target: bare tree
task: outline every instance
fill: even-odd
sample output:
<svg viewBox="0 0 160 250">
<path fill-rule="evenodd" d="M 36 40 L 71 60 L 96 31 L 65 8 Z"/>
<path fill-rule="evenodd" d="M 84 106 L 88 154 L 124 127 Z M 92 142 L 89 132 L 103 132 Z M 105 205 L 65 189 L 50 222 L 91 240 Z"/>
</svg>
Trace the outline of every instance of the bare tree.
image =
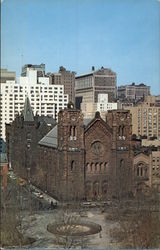
<svg viewBox="0 0 160 250">
<path fill-rule="evenodd" d="M 138 197 L 138 201 L 134 200 L 129 207 L 124 209 L 125 203 L 121 204 L 116 211 L 114 220 L 116 220 L 119 224 L 119 228 L 114 229 L 111 231 L 111 235 L 117 242 L 117 244 L 120 244 L 120 247 L 127 248 L 155 248 L 160 246 L 160 239 L 159 235 L 160 229 L 160 216 L 157 203 L 158 203 L 158 199 L 148 201 L 150 198 L 146 199 L 141 195 L 142 202 L 140 203 Z"/>
<path fill-rule="evenodd" d="M 88 241 L 84 234 L 81 235 L 80 228 L 79 228 L 81 224 L 80 217 L 81 216 L 78 216 L 73 212 L 72 211 L 67 209 L 63 209 L 56 219 L 54 223 L 47 226 L 48 231 L 52 232 L 55 236 L 55 244 L 64 248 L 70 248 L 79 247 L 83 248 L 87 247 L 87 243 Z"/>
</svg>

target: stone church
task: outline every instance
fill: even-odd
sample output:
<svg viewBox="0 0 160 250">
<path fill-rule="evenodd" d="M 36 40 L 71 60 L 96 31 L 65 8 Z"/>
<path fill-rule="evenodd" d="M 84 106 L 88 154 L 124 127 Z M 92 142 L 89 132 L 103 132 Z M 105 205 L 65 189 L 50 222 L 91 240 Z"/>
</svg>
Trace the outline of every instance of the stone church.
<svg viewBox="0 0 160 250">
<path fill-rule="evenodd" d="M 69 103 L 67 108 L 59 112 L 58 117 L 58 123 L 47 117 L 34 116 L 28 99 L 27 97 L 23 112 L 17 116 L 14 122 L 6 125 L 6 131 L 7 151 L 10 165 L 19 176 L 29 181 L 59 200 L 104 200 L 112 198 L 127 197 L 131 195 L 133 191 L 133 154 L 131 142 L 132 133 L 131 118 L 131 114 L 126 110 L 113 110 L 108 112 L 105 121 L 100 117 L 99 112 L 96 112 L 94 119 L 84 119 L 81 111 L 74 108 L 73 104 Z"/>
</svg>

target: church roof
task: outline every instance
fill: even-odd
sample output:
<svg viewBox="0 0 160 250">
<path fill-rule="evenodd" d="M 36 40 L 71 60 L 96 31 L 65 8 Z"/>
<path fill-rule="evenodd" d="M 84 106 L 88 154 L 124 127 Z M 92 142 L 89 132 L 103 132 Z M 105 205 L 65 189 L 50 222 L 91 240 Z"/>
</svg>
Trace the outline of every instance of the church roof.
<svg viewBox="0 0 160 250">
<path fill-rule="evenodd" d="M 56 125 L 56 122 L 54 118 L 50 116 L 46 116 L 43 115 L 39 116 L 38 117 L 38 122 L 43 123 L 43 122 L 47 124 L 48 125 L 56 126 L 54 125 Z"/>
<path fill-rule="evenodd" d="M 94 119 L 92 118 L 84 118 L 84 126 L 87 127 L 87 125 Z"/>
<path fill-rule="evenodd" d="M 58 139 L 57 136 L 58 138 L 57 132 L 58 128 L 57 130 L 57 125 L 55 125 L 55 127 L 51 130 L 49 131 L 47 135 L 46 135 L 40 140 L 38 144 L 42 146 L 52 147 L 53 148 L 57 148 L 58 143 Z M 92 119 L 84 119 L 84 125 L 85 127 L 90 123 Z"/>
<path fill-rule="evenodd" d="M 42 146 L 50 147 L 55 148 L 57 148 L 58 144 L 58 128 L 56 124 L 53 129 L 49 131 L 47 135 L 46 135 L 40 140 L 38 144 Z M 89 118 L 85 119 L 84 120 L 84 125 L 85 129 L 87 128 L 89 124 L 92 124 L 92 122 L 95 122 L 95 118 L 93 119 L 92 117 L 91 119 Z M 108 126 L 110 130 L 111 130 L 109 126 L 107 125 L 106 125 L 108 129 Z M 101 118 L 102 122 L 106 123 L 104 122 Z"/>
<path fill-rule="evenodd" d="M 31 107 L 30 102 L 28 97 L 26 97 L 24 106 L 24 110 L 22 112 L 24 119 L 24 121 L 30 121 L 28 122 L 34 121 L 34 117 L 33 112 Z"/>
<path fill-rule="evenodd" d="M 86 123 L 84 118 L 85 129 L 85 133 L 97 120 L 101 121 L 101 122 L 107 129 L 110 133 L 112 133 L 112 129 L 110 127 L 101 117 L 99 112 L 98 111 L 95 113 L 95 117 L 91 119 L 86 119 Z"/>
<path fill-rule="evenodd" d="M 8 163 L 7 154 L 5 153 L 0 153 L 0 163 Z"/>
<path fill-rule="evenodd" d="M 48 132 L 48 134 L 41 139 L 38 144 L 44 146 L 55 148 L 57 148 L 57 124 L 53 129 Z"/>
</svg>

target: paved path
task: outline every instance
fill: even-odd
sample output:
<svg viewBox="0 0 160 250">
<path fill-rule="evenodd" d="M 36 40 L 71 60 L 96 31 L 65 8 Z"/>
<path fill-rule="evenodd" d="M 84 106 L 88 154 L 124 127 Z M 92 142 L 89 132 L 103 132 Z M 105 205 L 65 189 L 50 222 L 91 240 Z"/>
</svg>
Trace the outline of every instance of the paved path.
<svg viewBox="0 0 160 250">
<path fill-rule="evenodd" d="M 35 213 L 34 215 L 30 216 L 29 214 L 24 216 L 22 225 L 23 231 L 23 233 L 27 236 L 28 236 L 32 237 L 36 239 L 36 242 L 31 246 L 34 247 L 46 247 L 50 248 L 57 247 L 62 247 L 55 244 L 56 240 L 57 242 L 57 237 L 51 233 L 47 231 L 47 225 L 50 223 L 54 223 L 55 220 L 62 214 L 62 210 L 60 208 L 59 210 L 55 210 L 48 212 Z M 110 229 L 117 227 L 118 225 L 117 223 L 105 220 L 105 214 L 101 214 L 100 211 L 96 210 L 92 210 L 92 211 L 85 212 L 86 214 L 85 219 L 86 221 L 90 221 L 98 224 L 101 225 L 102 229 L 101 233 L 95 234 L 96 235 L 85 236 L 83 239 L 86 240 L 87 247 L 90 248 L 112 248 L 117 246 L 113 243 L 110 237 Z M 82 236 L 78 238 L 82 241 Z M 76 214 L 79 216 L 77 213 L 73 213 Z M 84 221 L 84 216 L 83 219 Z"/>
</svg>

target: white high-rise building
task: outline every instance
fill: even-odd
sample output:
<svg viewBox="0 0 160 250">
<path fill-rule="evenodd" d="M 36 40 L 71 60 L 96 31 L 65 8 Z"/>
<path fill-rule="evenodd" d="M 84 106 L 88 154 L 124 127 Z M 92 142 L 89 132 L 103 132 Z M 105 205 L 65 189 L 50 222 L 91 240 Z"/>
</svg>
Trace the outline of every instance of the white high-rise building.
<svg viewBox="0 0 160 250">
<path fill-rule="evenodd" d="M 14 81 L 8 81 L 4 84 L 1 85 L 1 90 L 0 94 L 1 102 L 1 114 L 0 135 L 5 141 L 5 123 L 11 123 L 15 118 L 15 116 L 23 110 L 26 96 L 28 96 L 35 116 L 36 112 L 39 115 L 51 116 L 55 119 L 57 119 L 58 112 L 66 107 L 68 103 L 68 95 L 64 94 L 64 85 L 49 85 L 49 77 L 37 77 L 37 71 L 32 69 L 27 71 L 27 76 L 23 77 L 20 77 L 18 83 Z"/>
</svg>

